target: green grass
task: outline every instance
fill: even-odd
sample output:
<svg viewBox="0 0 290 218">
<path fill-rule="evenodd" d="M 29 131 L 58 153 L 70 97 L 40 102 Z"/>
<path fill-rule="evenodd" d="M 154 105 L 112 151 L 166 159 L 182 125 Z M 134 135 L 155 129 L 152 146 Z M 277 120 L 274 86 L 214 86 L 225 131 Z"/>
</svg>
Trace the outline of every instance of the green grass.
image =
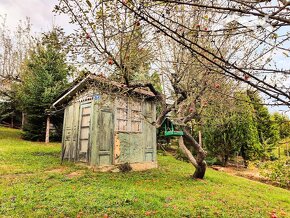
<svg viewBox="0 0 290 218">
<path fill-rule="evenodd" d="M 159 168 L 144 172 L 114 173 L 101 173 L 69 163 L 60 166 L 60 144 L 54 144 L 46 145 L 42 143 L 35 143 L 24 141 L 19 138 L 20 132 L 5 128 L 0 128 L 0 217 L 104 217 L 105 213 L 112 217 L 144 217 L 148 215 L 154 217 L 232 217 L 269 217 L 269 213 L 275 211 L 278 217 L 290 217 L 290 191 L 234 176 L 208 169 L 205 180 L 194 180 L 190 179 L 193 169 L 191 165 L 177 160 L 170 156 L 158 156 Z"/>
</svg>

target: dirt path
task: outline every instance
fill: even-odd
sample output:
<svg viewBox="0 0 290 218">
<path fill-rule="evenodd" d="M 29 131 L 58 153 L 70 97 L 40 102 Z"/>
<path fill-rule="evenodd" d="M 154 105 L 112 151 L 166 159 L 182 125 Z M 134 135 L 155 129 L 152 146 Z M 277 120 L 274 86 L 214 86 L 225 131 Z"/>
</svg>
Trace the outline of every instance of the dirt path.
<svg viewBox="0 0 290 218">
<path fill-rule="evenodd" d="M 275 186 L 279 186 L 279 185 L 271 181 L 265 177 L 260 174 L 258 169 L 256 168 L 250 168 L 250 169 L 242 167 L 243 166 L 230 166 L 224 167 L 216 165 L 211 166 L 212 169 L 223 172 L 228 173 L 228 174 L 243 177 L 252 180 L 261 182 L 267 184 L 273 185 Z"/>
</svg>

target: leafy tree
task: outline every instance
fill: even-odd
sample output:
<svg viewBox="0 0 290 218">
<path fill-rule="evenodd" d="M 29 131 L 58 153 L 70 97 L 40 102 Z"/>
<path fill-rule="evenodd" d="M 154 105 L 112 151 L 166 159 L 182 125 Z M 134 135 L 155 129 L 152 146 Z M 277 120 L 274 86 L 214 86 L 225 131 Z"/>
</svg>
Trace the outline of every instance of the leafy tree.
<svg viewBox="0 0 290 218">
<path fill-rule="evenodd" d="M 245 166 L 247 166 L 247 161 L 257 157 L 257 152 L 260 147 L 256 125 L 253 118 L 253 107 L 247 102 L 248 98 L 245 94 L 241 93 L 236 93 L 235 96 L 237 100 L 232 100 L 229 108 L 225 103 L 223 106 L 223 110 L 220 111 L 219 116 L 214 119 L 209 119 L 205 120 L 205 124 L 203 128 L 206 147 L 211 156 L 219 157 L 221 161 L 224 166 L 228 163 L 226 162 L 237 153 L 240 153 L 244 160 Z M 212 105 L 213 109 L 217 105 Z"/>
<path fill-rule="evenodd" d="M 274 148 L 279 139 L 279 131 L 278 127 L 275 123 L 269 112 L 267 107 L 263 105 L 264 103 L 257 93 L 248 90 L 247 93 L 254 108 L 255 112 L 255 114 L 254 119 L 257 124 L 257 128 L 259 137 L 259 140 L 262 145 L 262 147 L 260 151 L 260 155 L 262 159 L 268 159 L 271 152 Z"/>
<path fill-rule="evenodd" d="M 283 115 L 277 112 L 275 112 L 272 116 L 273 121 L 274 119 L 275 124 L 277 127 L 279 131 L 279 135 L 281 139 L 282 139 L 286 138 L 290 136 L 290 122 L 289 118 L 285 115 Z"/>
<path fill-rule="evenodd" d="M 265 10 L 257 14 L 249 13 L 261 4 L 240 3 L 236 1 L 220 2 L 205 1 L 205 3 L 195 3 L 183 1 L 103 1 L 95 1 L 61 0 L 55 8 L 57 12 L 69 14 L 71 23 L 78 25 L 79 29 L 72 34 L 72 40 L 78 53 L 82 55 L 87 51 L 88 56 L 95 60 L 94 63 L 99 63 L 100 68 L 106 67 L 105 63 L 109 63 L 110 72 L 118 72 L 127 86 L 132 88 L 147 87 L 155 94 L 162 106 L 162 110 L 154 124 L 158 129 L 167 114 L 174 115 L 175 120 L 182 128 L 184 134 L 179 140 L 179 146 L 195 168 L 194 178 L 203 178 L 206 170 L 206 164 L 204 160 L 206 153 L 192 135 L 189 125 L 192 120 L 199 123 L 203 110 L 210 101 L 206 96 L 214 96 L 215 92 L 212 88 L 212 82 L 208 82 L 208 77 L 221 77 L 227 80 L 245 83 L 281 102 L 288 104 L 288 92 L 280 85 L 270 83 L 259 76 L 271 59 L 264 60 L 264 57 L 277 48 L 277 43 L 284 49 L 282 43 L 286 37 L 278 38 L 275 31 L 266 34 L 267 29 L 265 25 L 270 23 L 274 25 L 277 20 L 281 22 L 281 11 L 285 11 L 288 6 L 282 7 L 277 12 L 275 5 L 276 16 L 270 15 L 264 25 L 258 24 L 260 31 L 254 31 L 247 27 L 241 19 L 236 20 L 236 16 L 244 19 L 250 14 L 256 17 L 270 13 Z M 157 91 L 151 81 L 134 81 L 131 76 L 131 69 L 137 70 L 127 66 L 133 66 L 122 52 L 127 50 L 123 42 L 130 42 L 128 35 L 134 35 L 136 27 L 141 25 L 146 40 L 142 40 L 142 46 L 154 48 L 154 54 L 159 53 L 161 58 L 156 58 L 150 67 L 158 68 L 161 73 L 162 78 L 166 78 L 164 83 L 167 87 L 163 90 L 166 95 Z M 134 64 L 142 60 L 142 51 L 134 55 Z M 194 148 L 196 156 L 192 155 L 188 147 Z M 276 69 L 266 69 L 270 72 L 276 72 Z M 172 104 L 167 104 L 167 96 Z M 170 41 L 175 43 L 172 47 Z M 198 74 L 201 68 L 202 73 Z"/>
<path fill-rule="evenodd" d="M 23 81 L 21 85 L 17 89 L 17 94 L 20 101 L 21 109 L 27 114 L 26 121 L 23 129 L 24 131 L 24 138 L 31 140 L 43 140 L 45 133 L 46 109 L 48 109 L 53 101 L 63 90 L 67 85 L 67 79 L 69 71 L 69 67 L 66 63 L 66 56 L 61 50 L 61 40 L 60 42 L 61 33 L 56 28 L 54 30 L 43 36 L 41 41 L 30 54 L 28 58 L 24 61 L 21 77 Z M 55 126 L 59 126 L 62 121 L 61 119 L 56 119 L 53 115 L 51 119 Z"/>
<path fill-rule="evenodd" d="M 9 127 L 14 128 L 20 128 L 21 126 L 21 119 L 22 115 L 20 110 L 18 108 L 18 102 L 16 98 L 15 93 L 12 89 L 11 91 L 6 90 L 5 92 L 8 96 L 9 94 L 9 98 L 4 98 L 2 101 L 0 98 L 0 123 L 5 125 L 9 125 Z"/>
</svg>

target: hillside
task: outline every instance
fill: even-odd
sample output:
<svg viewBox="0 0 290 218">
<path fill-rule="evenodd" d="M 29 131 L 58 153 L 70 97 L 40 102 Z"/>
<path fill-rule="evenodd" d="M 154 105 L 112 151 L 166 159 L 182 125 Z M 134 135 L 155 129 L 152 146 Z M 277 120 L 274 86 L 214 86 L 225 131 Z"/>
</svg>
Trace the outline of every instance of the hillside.
<svg viewBox="0 0 290 218">
<path fill-rule="evenodd" d="M 144 217 L 149 216 L 158 217 L 269 217 L 273 212 L 279 217 L 290 217 L 290 192 L 283 189 L 208 169 L 205 180 L 194 180 L 190 179 L 193 169 L 191 165 L 177 160 L 170 156 L 158 156 L 159 168 L 144 172 L 114 173 L 101 173 L 70 163 L 60 164 L 60 144 L 48 144 L 24 141 L 20 139 L 20 131 L 0 127 L 0 217 Z"/>
</svg>

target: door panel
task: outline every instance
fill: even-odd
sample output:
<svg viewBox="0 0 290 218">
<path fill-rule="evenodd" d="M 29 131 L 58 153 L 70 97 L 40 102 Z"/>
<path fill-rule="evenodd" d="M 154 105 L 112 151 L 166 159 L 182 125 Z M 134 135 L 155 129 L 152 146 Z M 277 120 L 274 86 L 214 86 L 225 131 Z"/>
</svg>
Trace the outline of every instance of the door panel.
<svg viewBox="0 0 290 218">
<path fill-rule="evenodd" d="M 80 161 L 88 162 L 87 161 L 88 157 L 87 156 L 88 151 L 89 139 L 90 131 L 89 133 L 90 127 L 90 122 L 91 104 L 84 104 L 86 105 L 81 105 L 80 112 L 81 110 L 80 117 L 81 121 L 80 122 L 80 129 L 79 148 L 79 157 Z"/>
<path fill-rule="evenodd" d="M 97 140 L 97 145 L 99 148 L 99 165 L 111 165 L 112 163 L 112 152 L 114 140 L 113 129 L 114 125 L 113 124 L 113 115 L 111 111 L 104 110 L 100 110 L 99 112 L 98 119 Z"/>
</svg>

